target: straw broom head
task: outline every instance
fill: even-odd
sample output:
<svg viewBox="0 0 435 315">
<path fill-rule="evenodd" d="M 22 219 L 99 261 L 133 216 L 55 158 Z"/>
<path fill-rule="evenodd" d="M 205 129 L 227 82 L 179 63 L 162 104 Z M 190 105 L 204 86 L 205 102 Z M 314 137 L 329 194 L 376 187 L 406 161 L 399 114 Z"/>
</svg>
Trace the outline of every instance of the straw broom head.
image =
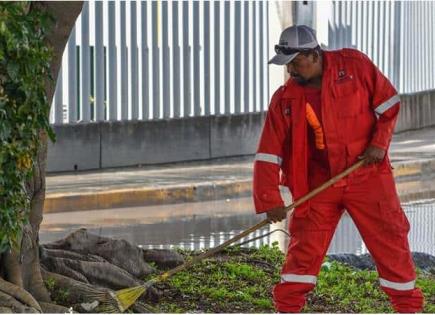
<svg viewBox="0 0 435 315">
<path fill-rule="evenodd" d="M 98 296 L 93 296 L 101 303 L 98 307 L 98 312 L 109 313 L 123 313 L 134 304 L 138 306 L 146 313 L 161 313 L 158 309 L 151 306 L 145 303 L 136 300 L 150 287 L 145 285 L 124 289 L 114 292 L 112 291 L 106 292 L 103 294 L 98 294 Z"/>
<path fill-rule="evenodd" d="M 140 285 L 142 286 L 131 287 L 133 288 L 128 288 L 116 291 L 115 294 L 114 298 L 116 299 L 118 305 L 117 305 L 120 311 L 123 312 L 133 305 L 142 294 L 147 290 L 146 286 Z"/>
</svg>

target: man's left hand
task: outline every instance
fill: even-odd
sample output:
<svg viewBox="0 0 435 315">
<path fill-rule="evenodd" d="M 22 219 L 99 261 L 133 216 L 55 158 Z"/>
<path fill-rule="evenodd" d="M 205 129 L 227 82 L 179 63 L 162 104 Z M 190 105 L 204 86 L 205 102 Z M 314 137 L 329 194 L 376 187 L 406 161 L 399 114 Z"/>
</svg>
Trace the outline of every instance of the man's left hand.
<svg viewBox="0 0 435 315">
<path fill-rule="evenodd" d="M 372 145 L 370 145 L 361 156 L 357 157 L 360 159 L 365 159 L 365 161 L 364 165 L 378 164 L 379 163 L 384 159 L 386 152 L 387 151 L 383 149 Z"/>
</svg>

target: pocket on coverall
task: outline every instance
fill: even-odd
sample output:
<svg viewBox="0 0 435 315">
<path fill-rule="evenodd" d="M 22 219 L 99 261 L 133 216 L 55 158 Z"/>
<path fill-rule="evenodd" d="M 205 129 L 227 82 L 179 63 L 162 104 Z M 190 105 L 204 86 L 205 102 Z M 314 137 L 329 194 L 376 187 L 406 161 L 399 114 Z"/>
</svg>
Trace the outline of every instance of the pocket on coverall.
<svg viewBox="0 0 435 315">
<path fill-rule="evenodd" d="M 333 89 L 334 101 L 338 109 L 338 118 L 350 118 L 358 116 L 362 113 L 362 107 L 361 102 L 359 99 L 359 92 L 355 80 L 350 79 L 340 83 L 336 83 Z"/>
<path fill-rule="evenodd" d="M 410 224 L 401 206 L 400 207 L 400 202 L 396 196 L 390 196 L 386 199 L 378 202 L 379 210 L 381 214 L 383 226 L 385 231 L 389 234 L 394 235 L 400 235 L 407 234 L 410 229 Z"/>
</svg>

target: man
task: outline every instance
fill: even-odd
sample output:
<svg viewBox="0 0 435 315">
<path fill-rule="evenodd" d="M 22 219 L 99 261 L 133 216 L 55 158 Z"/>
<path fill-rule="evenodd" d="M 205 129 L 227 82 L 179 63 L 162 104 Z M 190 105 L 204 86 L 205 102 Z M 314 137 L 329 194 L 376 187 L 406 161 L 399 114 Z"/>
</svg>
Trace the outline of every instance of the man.
<svg viewBox="0 0 435 315">
<path fill-rule="evenodd" d="M 255 159 L 253 184 L 256 213 L 266 212 L 271 223 L 287 218 L 278 185 L 288 186 L 295 201 L 361 159 L 365 159 L 365 165 L 296 209 L 290 219 L 289 229 L 291 234 L 286 260 L 282 269 L 281 282 L 274 287 L 273 296 L 276 309 L 280 312 L 300 312 L 305 303 L 305 295 L 314 288 L 322 262 L 342 213 L 346 209 L 355 223 L 376 264 L 381 288 L 387 293 L 396 312 L 418 312 L 422 310 L 423 298 L 422 291 L 414 286 L 416 276 L 407 238 L 409 223 L 400 205 L 387 152 L 399 110 L 399 98 L 395 89 L 388 80 L 363 53 L 352 49 L 344 49 L 336 51 L 321 51 L 313 30 L 306 26 L 292 26 L 282 32 L 279 43 L 275 48 L 276 54 L 269 63 L 286 65 L 290 78 L 272 97 Z"/>
</svg>

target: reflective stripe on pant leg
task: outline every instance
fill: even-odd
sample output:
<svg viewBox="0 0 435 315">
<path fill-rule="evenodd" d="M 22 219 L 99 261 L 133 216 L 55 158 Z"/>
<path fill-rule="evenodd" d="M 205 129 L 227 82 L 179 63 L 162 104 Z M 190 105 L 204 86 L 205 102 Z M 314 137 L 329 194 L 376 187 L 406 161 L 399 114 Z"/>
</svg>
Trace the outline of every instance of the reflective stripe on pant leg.
<svg viewBox="0 0 435 315">
<path fill-rule="evenodd" d="M 319 271 L 324 257 L 334 233 L 335 228 L 340 218 L 342 211 L 337 209 L 337 204 L 336 200 L 340 199 L 342 188 L 331 188 L 327 194 L 323 194 L 313 198 L 310 204 L 310 209 L 307 216 L 302 218 L 293 217 L 290 226 L 291 237 L 286 259 L 281 274 L 281 282 L 276 285 L 273 290 L 273 297 L 275 308 L 281 312 L 300 312 L 305 304 L 306 294 L 314 289 Z"/>
<path fill-rule="evenodd" d="M 409 225 L 398 198 L 392 172 L 383 170 L 378 172 L 361 182 L 351 182 L 345 195 L 344 204 L 358 229 L 376 265 L 382 290 L 388 294 L 391 303 L 395 311 L 410 313 L 420 311 L 423 305 L 423 296 L 420 289 L 415 288 L 415 269 L 407 238 Z"/>
<path fill-rule="evenodd" d="M 422 311 L 422 307 L 424 303 L 424 297 L 421 290 L 419 288 L 415 288 L 415 280 L 407 282 L 395 282 L 386 280 L 382 278 L 379 278 L 381 288 L 389 297 L 391 303 L 393 307 L 397 312 L 404 313 L 414 313 Z"/>
<path fill-rule="evenodd" d="M 397 290 L 402 291 L 411 290 L 415 288 L 415 280 L 407 282 L 394 282 L 386 280 L 382 278 L 379 278 L 380 284 L 381 286 Z"/>
<path fill-rule="evenodd" d="M 302 283 L 316 284 L 317 277 L 312 275 L 307 275 L 287 274 L 282 274 L 281 277 L 281 283 L 289 282 Z"/>
<path fill-rule="evenodd" d="M 316 277 L 312 274 L 317 274 L 319 267 L 318 261 L 321 261 L 323 257 L 323 246 L 326 242 L 318 238 L 322 232 L 307 232 L 314 236 L 305 238 L 298 233 L 294 233 L 291 238 L 287 255 L 281 275 L 281 282 L 274 286 L 273 293 L 273 297 L 275 308 L 280 312 L 300 312 L 304 306 L 306 298 L 305 295 L 313 289 L 316 282 Z M 307 273 L 302 275 L 296 273 L 303 273 Z"/>
</svg>

